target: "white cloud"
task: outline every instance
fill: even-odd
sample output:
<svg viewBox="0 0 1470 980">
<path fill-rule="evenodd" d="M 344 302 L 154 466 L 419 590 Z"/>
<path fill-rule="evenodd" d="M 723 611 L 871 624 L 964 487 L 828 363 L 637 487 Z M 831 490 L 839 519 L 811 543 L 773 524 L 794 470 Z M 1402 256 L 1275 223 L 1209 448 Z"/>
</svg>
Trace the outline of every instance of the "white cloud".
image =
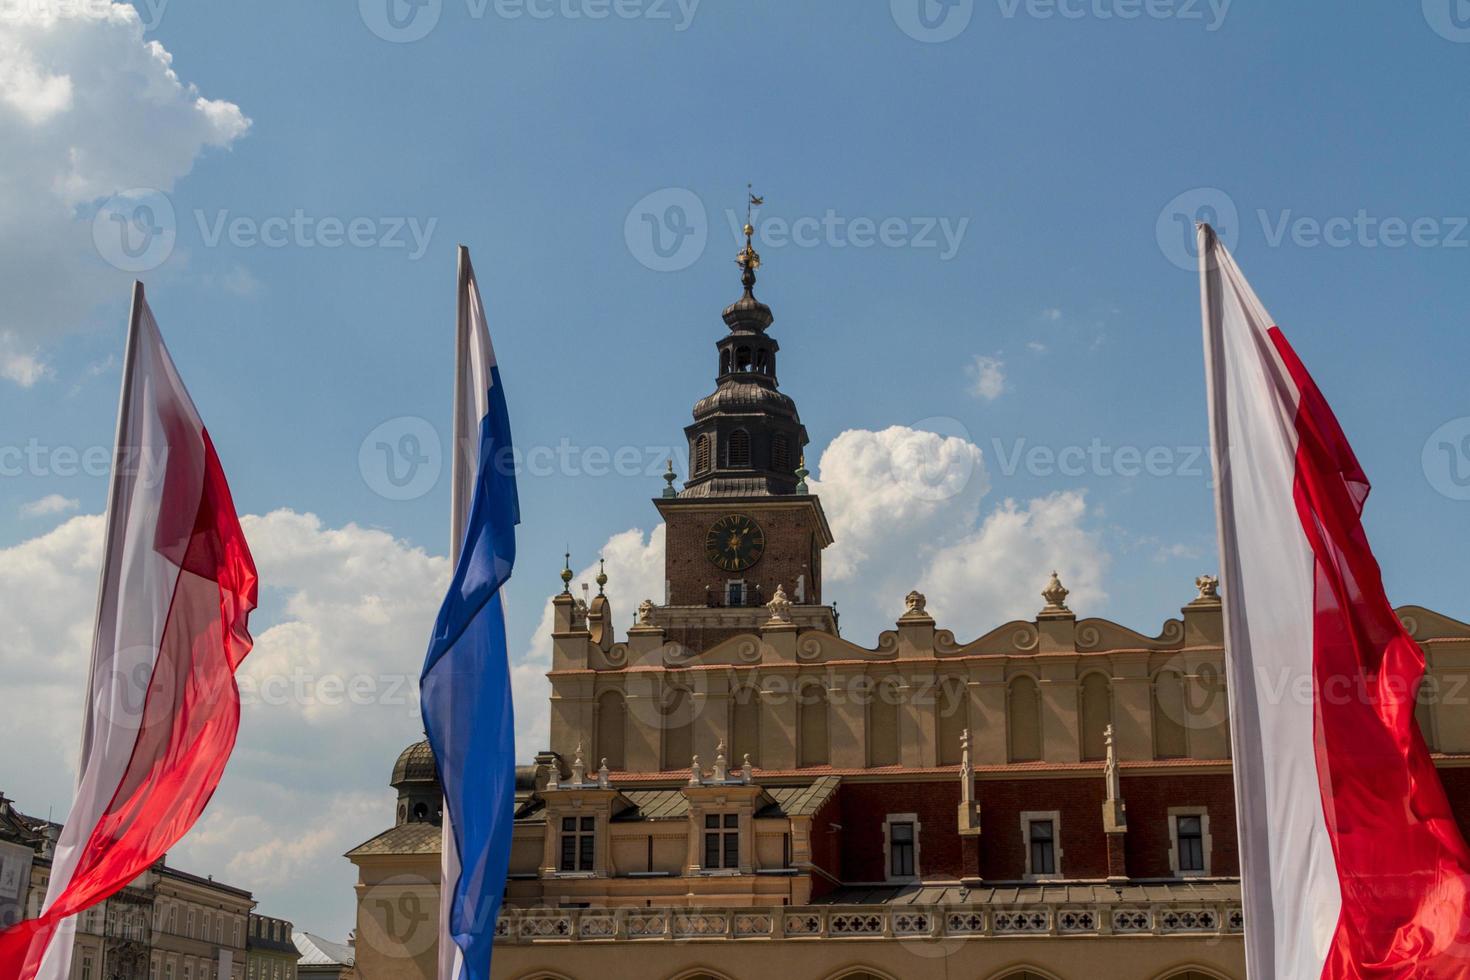
<svg viewBox="0 0 1470 980">
<path fill-rule="evenodd" d="M 1035 341 L 1031 341 L 1027 343 L 1027 348 L 1034 353 L 1041 354 L 1046 353 L 1048 349 L 1047 345 L 1041 342 Z"/>
<path fill-rule="evenodd" d="M 1041 315 L 1042 319 L 1053 322 L 1059 321 L 1062 317 L 1062 311 L 1058 308 L 1052 307 L 1041 310 Z"/>
<path fill-rule="evenodd" d="M 915 549 L 948 526 L 973 519 L 978 500 L 988 491 L 988 478 L 981 449 L 959 434 L 947 436 L 897 425 L 880 431 L 850 430 L 840 433 L 822 453 L 811 487 L 820 496 L 836 541 L 823 557 L 823 575 L 827 583 L 873 575 L 872 565 L 897 549 Z"/>
<path fill-rule="evenodd" d="M 978 529 L 939 546 L 919 584 L 935 617 L 962 638 L 977 635 L 1013 618 L 1031 618 L 1042 606 L 1040 592 L 1054 569 L 1071 593 L 1067 604 L 1084 616 L 1105 601 L 1104 574 L 1110 562 L 1099 532 L 1087 528 L 1088 513 L 1084 493 L 1070 490 L 1035 499 L 1023 505 L 1009 498 L 988 514 Z"/>
<path fill-rule="evenodd" d="M 902 596 L 915 587 L 926 593 L 942 627 L 953 629 L 962 639 L 1017 616 L 1028 617 L 1042 607 L 1039 593 L 1054 567 L 1075 592 L 1076 608 L 1096 607 L 1105 597 L 1101 579 L 1109 557 L 1081 493 L 1058 494 L 1021 503 L 1007 499 L 982 518 L 982 503 L 989 486 L 980 448 L 961 436 L 944 437 L 902 426 L 879 431 L 854 430 L 842 433 L 822 452 L 813 488 L 821 497 L 837 542 L 824 555 L 824 599 L 841 603 L 844 635 L 858 643 L 872 644 L 902 610 Z"/>
<path fill-rule="evenodd" d="M 25 0 L 0 10 L 0 146 L 5 146 L 5 182 L 0 188 L 0 291 L 7 299 L 0 317 L 0 376 L 26 386 L 44 377 L 44 364 L 34 348 L 39 341 L 76 328 L 99 300 L 123 296 L 130 276 L 106 265 L 93 242 L 91 217 L 102 200 L 127 189 L 149 188 L 168 193 L 208 147 L 229 147 L 251 124 L 235 104 L 205 98 L 175 73 L 169 51 L 147 38 L 135 7 L 107 0 Z"/>
<path fill-rule="evenodd" d="M 35 346 L 26 344 L 12 331 L 0 329 L 0 377 L 15 383 L 21 387 L 31 387 L 50 373 L 50 369 L 44 362 Z M 3 281 L 3 272 L 0 272 L 0 281 Z"/>
<path fill-rule="evenodd" d="M 977 355 L 966 370 L 972 380 L 969 391 L 972 395 L 986 401 L 993 401 L 1001 396 L 1006 390 L 1006 378 L 1003 361 L 996 357 Z"/>
<path fill-rule="evenodd" d="M 35 517 L 56 515 L 77 509 L 80 503 L 77 499 L 65 497 L 59 494 L 51 494 L 36 500 L 22 505 L 20 509 L 21 516 L 31 518 Z"/>
</svg>

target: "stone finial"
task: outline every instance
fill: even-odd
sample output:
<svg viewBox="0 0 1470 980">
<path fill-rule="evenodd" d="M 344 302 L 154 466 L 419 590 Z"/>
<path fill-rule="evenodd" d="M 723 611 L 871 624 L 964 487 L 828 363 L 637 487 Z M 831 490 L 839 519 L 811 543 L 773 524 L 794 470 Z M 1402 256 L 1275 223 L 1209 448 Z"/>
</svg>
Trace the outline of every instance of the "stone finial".
<svg viewBox="0 0 1470 980">
<path fill-rule="evenodd" d="M 807 494 L 809 490 L 806 480 L 810 473 L 806 467 L 804 453 L 800 456 L 799 465 L 795 473 L 798 481 L 795 489 L 795 493 L 800 494 Z"/>
<path fill-rule="evenodd" d="M 677 497 L 677 492 L 673 486 L 677 478 L 673 468 L 673 460 L 669 459 L 667 465 L 667 469 L 663 475 L 666 485 L 662 492 L 663 498 L 672 498 Z"/>
<path fill-rule="evenodd" d="M 598 786 L 603 789 L 610 789 L 610 774 L 607 759 L 603 757 L 597 775 Z"/>
<path fill-rule="evenodd" d="M 574 574 L 570 568 L 570 554 L 568 550 L 564 556 L 564 567 L 560 573 L 560 577 L 563 584 L 562 594 L 570 594 L 570 584 L 574 576 Z"/>
<path fill-rule="evenodd" d="M 1219 601 L 1219 580 L 1217 576 L 1201 575 L 1195 579 L 1198 594 L 1195 601 Z"/>
<path fill-rule="evenodd" d="M 691 773 L 689 781 L 689 786 L 702 786 L 703 776 L 698 754 L 692 756 Z"/>
<path fill-rule="evenodd" d="M 608 577 L 605 571 L 605 558 L 599 558 L 599 572 L 595 580 L 598 586 L 600 596 L 605 594 L 605 586 L 608 581 Z"/>
<path fill-rule="evenodd" d="M 1071 591 L 1063 586 L 1056 571 L 1054 570 L 1046 587 L 1041 594 L 1046 602 L 1043 612 L 1071 612 L 1064 602 Z"/>
<path fill-rule="evenodd" d="M 571 780 L 574 785 L 579 786 L 583 784 L 585 780 L 586 767 L 583 756 L 583 747 L 581 742 L 579 741 L 575 751 L 574 760 L 572 766 Z"/>
<path fill-rule="evenodd" d="M 751 781 L 752 775 L 752 765 L 751 758 L 749 753 L 745 753 L 743 756 L 741 776 L 741 782 L 748 785 Z"/>
<path fill-rule="evenodd" d="M 792 622 L 791 613 L 792 604 L 784 590 L 783 585 L 778 584 L 776 591 L 771 600 L 765 604 L 770 614 L 769 623 L 787 624 Z"/>
<path fill-rule="evenodd" d="M 722 736 L 717 743 L 713 777 L 716 782 L 725 782 L 728 778 L 728 772 L 725 741 Z"/>
<path fill-rule="evenodd" d="M 637 625 L 642 626 L 653 626 L 653 611 L 655 607 L 654 603 L 649 599 L 645 599 L 639 604 L 637 612 Z"/>
</svg>

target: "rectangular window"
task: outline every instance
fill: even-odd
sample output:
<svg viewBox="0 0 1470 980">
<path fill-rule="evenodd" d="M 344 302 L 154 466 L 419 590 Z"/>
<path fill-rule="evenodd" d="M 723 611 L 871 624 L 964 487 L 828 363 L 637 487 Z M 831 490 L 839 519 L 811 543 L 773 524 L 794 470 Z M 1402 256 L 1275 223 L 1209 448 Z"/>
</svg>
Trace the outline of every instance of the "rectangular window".
<svg viewBox="0 0 1470 980">
<path fill-rule="evenodd" d="M 703 868 L 708 869 L 722 869 L 733 870 L 739 868 L 739 821 L 738 814 L 727 813 L 705 815 L 704 857 Z"/>
<path fill-rule="evenodd" d="M 1050 820 L 1032 820 L 1029 825 L 1030 873 L 1034 875 L 1048 875 L 1056 873 L 1054 823 Z"/>
<path fill-rule="evenodd" d="M 745 597 L 744 582 L 743 581 L 731 581 L 727 583 L 727 605 L 730 607 L 742 607 L 745 603 Z"/>
<path fill-rule="evenodd" d="M 1181 872 L 1203 872 L 1205 868 L 1204 861 L 1202 820 L 1198 815 L 1176 817 L 1177 825 L 1179 868 Z"/>
<path fill-rule="evenodd" d="M 585 816 L 583 817 L 563 817 L 562 822 L 561 849 L 559 870 L 563 872 L 593 872 L 595 867 L 595 817 Z"/>
<path fill-rule="evenodd" d="M 890 876 L 895 878 L 913 877 L 915 873 L 914 847 L 915 843 L 914 824 L 910 822 L 895 822 L 889 824 L 890 866 Z"/>
<path fill-rule="evenodd" d="M 92 980 L 93 974 L 93 957 L 89 954 L 84 954 L 82 958 L 80 976 L 82 980 Z"/>
</svg>

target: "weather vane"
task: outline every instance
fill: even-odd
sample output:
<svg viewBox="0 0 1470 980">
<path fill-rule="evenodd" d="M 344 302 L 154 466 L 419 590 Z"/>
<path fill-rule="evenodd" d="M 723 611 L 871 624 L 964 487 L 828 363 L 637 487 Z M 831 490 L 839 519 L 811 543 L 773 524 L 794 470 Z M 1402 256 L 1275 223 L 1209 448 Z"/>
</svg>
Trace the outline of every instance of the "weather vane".
<svg viewBox="0 0 1470 980">
<path fill-rule="evenodd" d="M 764 204 L 764 198 L 753 193 L 752 185 L 748 182 L 747 220 L 743 229 L 746 239 L 745 247 L 738 253 L 736 261 L 743 271 L 742 280 L 748 292 L 755 283 L 754 272 L 760 265 L 760 257 L 753 246 L 753 209 Z"/>
</svg>

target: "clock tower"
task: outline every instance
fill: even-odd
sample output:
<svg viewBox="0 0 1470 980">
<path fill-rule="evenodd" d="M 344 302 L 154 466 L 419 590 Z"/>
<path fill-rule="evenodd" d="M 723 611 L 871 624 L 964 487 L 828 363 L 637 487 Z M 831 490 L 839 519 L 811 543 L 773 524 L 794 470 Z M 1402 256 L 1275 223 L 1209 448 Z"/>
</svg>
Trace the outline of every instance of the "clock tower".
<svg viewBox="0 0 1470 980">
<path fill-rule="evenodd" d="M 822 604 L 822 552 L 833 540 L 818 497 L 807 490 L 804 451 L 808 438 L 792 398 L 778 390 L 777 369 L 778 342 L 767 332 L 774 319 L 770 308 L 753 295 L 760 258 L 752 243 L 753 227 L 745 224 L 746 243 L 736 259 L 742 273 L 743 295 L 721 314 L 729 331 L 716 342 L 718 366 L 715 391 L 695 403 L 692 424 L 687 426 L 690 474 L 681 491 L 671 484 L 655 503 L 666 523 L 666 598 L 652 614 L 671 640 L 701 651 L 735 634 L 756 631 L 770 616 L 766 606 L 780 590 L 792 604 L 791 618 L 798 626 L 837 632 L 833 609 Z"/>
</svg>

